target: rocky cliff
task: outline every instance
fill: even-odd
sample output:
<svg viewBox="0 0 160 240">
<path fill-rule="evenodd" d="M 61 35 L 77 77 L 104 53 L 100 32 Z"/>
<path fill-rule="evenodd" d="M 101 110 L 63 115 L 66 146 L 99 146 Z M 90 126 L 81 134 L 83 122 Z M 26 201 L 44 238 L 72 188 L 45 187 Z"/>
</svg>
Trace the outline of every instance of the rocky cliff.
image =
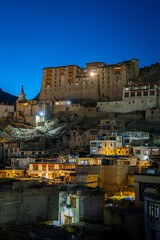
<svg viewBox="0 0 160 240">
<path fill-rule="evenodd" d="M 136 81 L 138 83 L 149 83 L 151 82 L 160 84 L 160 63 L 157 62 L 157 63 L 150 65 L 152 66 L 147 66 L 143 68 L 140 68 L 139 76 Z"/>
</svg>

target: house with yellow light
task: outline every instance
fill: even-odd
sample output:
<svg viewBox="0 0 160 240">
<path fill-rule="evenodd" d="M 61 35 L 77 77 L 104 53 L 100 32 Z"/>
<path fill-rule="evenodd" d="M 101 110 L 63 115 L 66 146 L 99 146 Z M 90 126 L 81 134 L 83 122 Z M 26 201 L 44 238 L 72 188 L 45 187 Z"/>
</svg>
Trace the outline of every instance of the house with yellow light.
<svg viewBox="0 0 160 240">
<path fill-rule="evenodd" d="M 93 141 L 90 141 L 90 154 L 93 155 L 99 155 L 110 156 L 114 155 L 119 156 L 130 156 L 130 148 L 128 147 L 122 147 L 122 136 L 101 136 L 103 137 L 98 137 L 98 139 Z"/>
<path fill-rule="evenodd" d="M 61 162 L 50 161 L 46 162 L 40 161 L 42 162 L 29 163 L 29 168 L 28 166 L 27 174 L 33 177 L 40 177 L 53 180 L 56 182 L 60 182 L 58 181 L 61 180 L 67 182 L 74 183 L 75 181 L 75 163 Z"/>
<path fill-rule="evenodd" d="M 20 177 L 24 176 L 24 169 L 14 168 L 4 168 L 6 169 L 1 169 L 0 172 L 0 178 L 13 178 Z"/>
</svg>

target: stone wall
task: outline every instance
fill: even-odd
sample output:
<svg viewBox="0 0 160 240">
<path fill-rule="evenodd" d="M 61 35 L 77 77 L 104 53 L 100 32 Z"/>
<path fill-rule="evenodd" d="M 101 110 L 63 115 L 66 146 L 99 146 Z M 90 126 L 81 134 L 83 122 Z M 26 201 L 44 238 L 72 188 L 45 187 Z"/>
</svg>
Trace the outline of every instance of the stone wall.
<svg viewBox="0 0 160 240">
<path fill-rule="evenodd" d="M 76 114 L 81 117 L 87 117 L 91 118 L 100 117 L 108 117 L 108 114 L 102 112 L 98 112 L 96 107 L 86 107 L 79 104 L 71 104 L 69 105 L 54 105 L 53 110 L 53 114 L 55 114 L 55 115 L 61 112 L 66 112 L 67 114 L 67 112 L 71 113 Z"/>
<path fill-rule="evenodd" d="M 4 228 L 23 225 L 36 223 L 37 222 L 47 221 L 52 220 L 56 220 L 58 217 L 58 200 L 59 202 L 58 188 L 55 186 L 49 186 L 45 187 L 35 187 L 22 190 L 18 189 L 9 191 L 1 191 L 0 194 L 0 228 Z"/>
<path fill-rule="evenodd" d="M 8 105 L 0 104 L 0 118 L 5 117 L 6 117 L 10 114 L 8 113 L 14 113 L 14 105 Z"/>
<path fill-rule="evenodd" d="M 120 191 L 122 186 L 127 185 L 127 175 L 129 171 L 129 166 L 116 166 L 110 165 L 104 166 L 106 165 L 101 165 L 101 172 L 100 179 L 102 180 L 102 184 L 103 186 L 106 190 L 107 194 L 111 194 L 111 195 L 115 193 L 116 192 Z"/>
<path fill-rule="evenodd" d="M 150 109 L 146 110 L 146 114 L 145 117 L 147 121 L 152 122 L 160 122 L 160 108 L 156 108 L 154 109 Z"/>
<path fill-rule="evenodd" d="M 126 113 L 136 111 L 141 111 L 146 110 L 151 108 L 155 108 L 159 103 L 160 99 L 159 98 L 157 102 L 157 97 L 155 96 L 151 96 L 147 97 L 134 97 L 125 99 L 121 101 L 107 102 L 98 102 L 97 105 L 98 111 L 102 112 L 115 113 Z"/>
</svg>

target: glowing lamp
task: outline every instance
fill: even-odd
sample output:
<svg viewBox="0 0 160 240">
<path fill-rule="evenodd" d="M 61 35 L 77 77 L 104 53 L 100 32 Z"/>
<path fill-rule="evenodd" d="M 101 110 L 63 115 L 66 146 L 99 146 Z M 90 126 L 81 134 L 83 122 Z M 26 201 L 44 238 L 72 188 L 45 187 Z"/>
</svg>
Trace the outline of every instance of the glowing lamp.
<svg viewBox="0 0 160 240">
<path fill-rule="evenodd" d="M 40 113 L 41 118 L 44 114 L 43 112 L 40 112 Z"/>
<path fill-rule="evenodd" d="M 92 72 L 91 71 L 90 76 L 94 76 L 94 72 Z"/>
</svg>

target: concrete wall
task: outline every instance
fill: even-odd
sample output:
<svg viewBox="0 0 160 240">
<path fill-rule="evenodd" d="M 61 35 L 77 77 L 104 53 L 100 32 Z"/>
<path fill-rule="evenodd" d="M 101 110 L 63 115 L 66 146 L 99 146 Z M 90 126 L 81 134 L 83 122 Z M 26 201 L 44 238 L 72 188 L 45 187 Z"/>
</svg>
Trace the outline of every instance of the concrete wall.
<svg viewBox="0 0 160 240">
<path fill-rule="evenodd" d="M 100 166 L 91 166 L 93 165 L 82 166 L 78 165 L 77 167 L 76 165 L 76 174 L 79 175 L 96 175 L 100 176 Z"/>
<path fill-rule="evenodd" d="M 123 210 L 125 211 L 115 208 L 104 208 L 104 224 L 111 225 L 116 225 L 117 229 L 120 227 L 120 229 L 126 230 L 125 236 L 126 238 L 124 239 L 137 240 L 143 240 L 145 239 L 144 234 L 145 236 L 144 221 L 144 217 L 142 213 L 137 213 L 137 215 L 132 212 L 131 213 L 127 212 L 127 209 Z M 134 211 L 136 211 L 135 209 Z"/>
<path fill-rule="evenodd" d="M 129 166 L 120 166 L 106 165 L 108 166 L 102 165 L 100 168 L 101 173 L 100 176 L 101 181 L 102 179 L 102 184 L 104 188 L 105 188 L 108 195 L 112 195 L 116 192 L 120 191 L 122 186 L 125 185 L 127 185 L 127 175 L 129 171 Z"/>
<path fill-rule="evenodd" d="M 10 191 L 6 191 L 0 192 L 0 226 L 1 228 L 5 228 L 14 226 L 18 226 L 28 224 L 32 224 L 38 222 L 46 221 L 51 220 L 56 220 L 58 216 L 58 188 L 54 186 L 49 186 L 51 187 L 35 188 L 31 188 L 23 190 L 24 191 L 18 189 Z"/>
<path fill-rule="evenodd" d="M 83 197 L 83 208 L 84 210 L 83 215 L 80 211 L 80 220 L 88 222 L 95 222 L 95 223 L 99 222 L 103 222 L 103 215 L 104 199 L 104 195 L 94 195 L 90 196 L 87 196 Z"/>
</svg>

